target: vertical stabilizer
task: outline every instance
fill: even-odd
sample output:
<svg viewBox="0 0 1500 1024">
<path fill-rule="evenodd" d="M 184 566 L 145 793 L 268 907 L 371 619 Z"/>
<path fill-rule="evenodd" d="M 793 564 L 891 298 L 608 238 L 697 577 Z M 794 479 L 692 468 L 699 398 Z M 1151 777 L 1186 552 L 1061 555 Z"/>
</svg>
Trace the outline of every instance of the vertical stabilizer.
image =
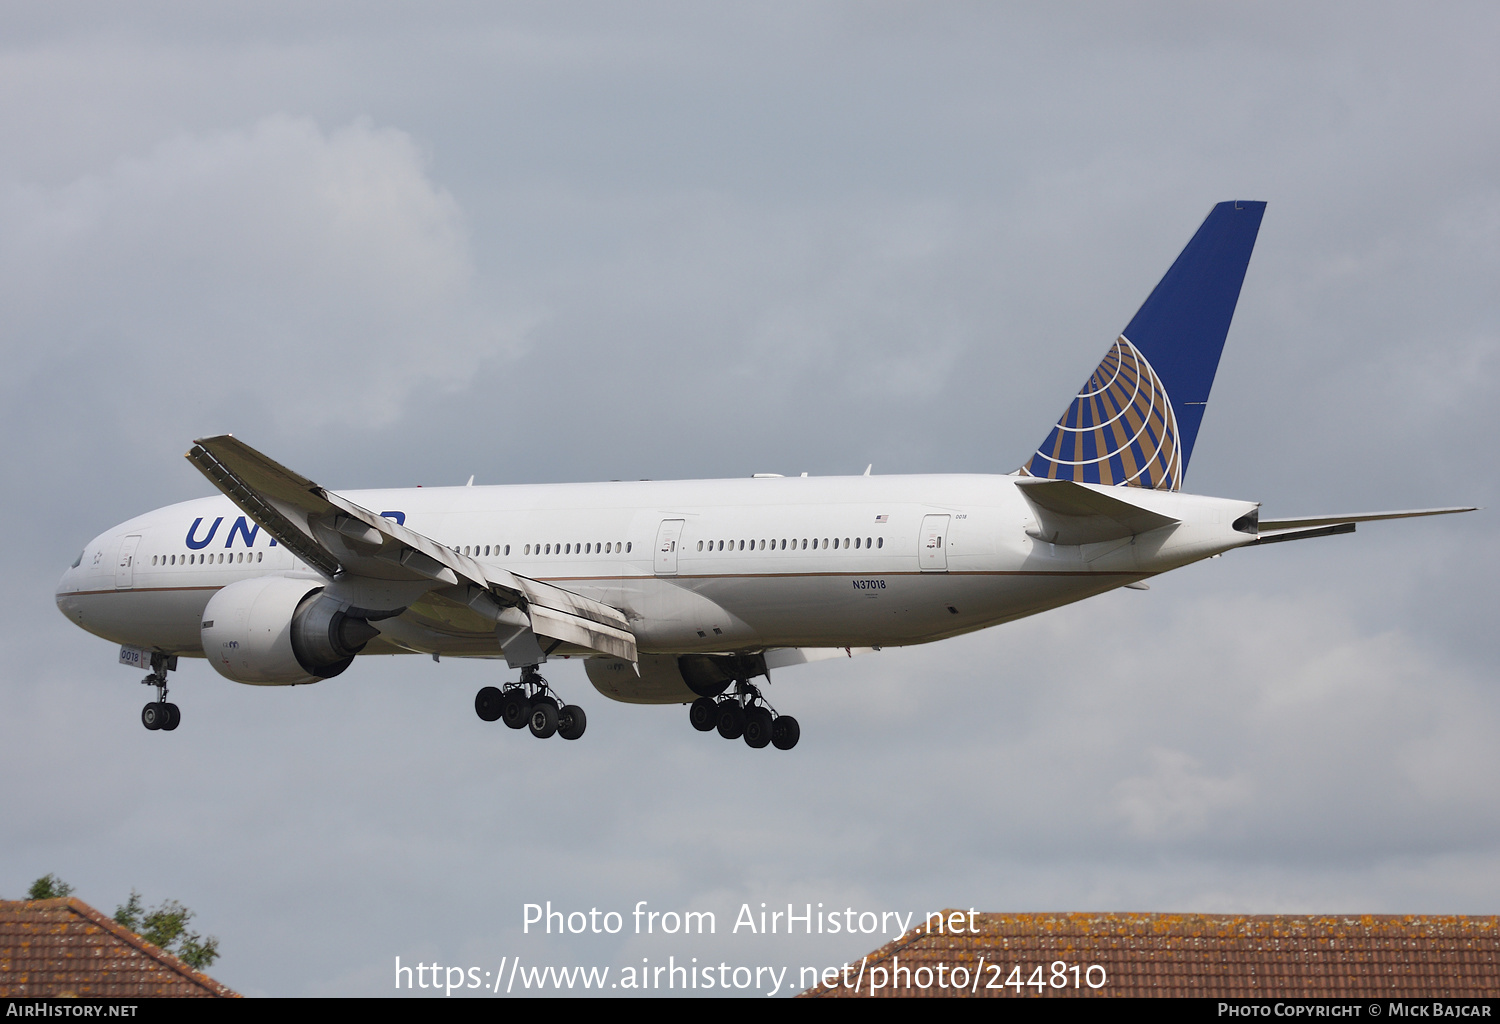
<svg viewBox="0 0 1500 1024">
<path fill-rule="evenodd" d="M 1217 204 L 1097 367 L 1040 448 L 1020 470 L 1025 475 L 1082 482 L 1177 490 L 1181 485 L 1197 435 L 1265 207 L 1265 202 L 1236 201 Z"/>
</svg>

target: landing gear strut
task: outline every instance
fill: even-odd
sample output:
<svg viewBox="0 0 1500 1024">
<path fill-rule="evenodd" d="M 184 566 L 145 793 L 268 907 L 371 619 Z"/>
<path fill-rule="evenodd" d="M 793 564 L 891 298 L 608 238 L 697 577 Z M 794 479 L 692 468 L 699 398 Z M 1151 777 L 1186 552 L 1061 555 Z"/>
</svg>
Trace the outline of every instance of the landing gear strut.
<svg viewBox="0 0 1500 1024">
<path fill-rule="evenodd" d="M 167 673 L 176 667 L 176 657 L 156 652 L 150 656 L 151 672 L 142 679 L 142 684 L 153 686 L 157 689 L 157 700 L 145 705 L 141 713 L 142 725 L 149 730 L 171 731 L 177 728 L 181 720 L 180 710 L 177 705 L 166 701 L 168 689 Z"/>
<path fill-rule="evenodd" d="M 561 704 L 547 682 L 539 673 L 536 666 L 523 668 L 520 681 L 502 688 L 491 686 L 483 687 L 475 697 L 475 711 L 481 719 L 488 722 L 502 720 L 512 729 L 528 728 L 534 737 L 544 739 L 556 734 L 567 740 L 576 740 L 584 734 L 587 722 L 586 715 L 581 706 Z"/>
<path fill-rule="evenodd" d="M 731 740 L 741 738 L 749 746 L 758 750 L 770 744 L 781 750 L 792 750 L 800 737 L 800 728 L 795 717 L 776 714 L 758 688 L 746 680 L 735 680 L 733 693 L 718 698 L 700 697 L 690 705 L 689 718 L 693 727 L 700 732 L 718 731 L 721 737 Z"/>
</svg>

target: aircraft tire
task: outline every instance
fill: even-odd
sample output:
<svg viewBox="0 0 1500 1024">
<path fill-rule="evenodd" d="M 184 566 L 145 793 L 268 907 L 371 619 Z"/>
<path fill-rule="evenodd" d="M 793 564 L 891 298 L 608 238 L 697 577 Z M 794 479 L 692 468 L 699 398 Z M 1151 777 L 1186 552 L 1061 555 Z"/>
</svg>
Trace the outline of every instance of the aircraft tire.
<svg viewBox="0 0 1500 1024">
<path fill-rule="evenodd" d="M 166 713 L 166 719 L 160 727 L 161 731 L 171 731 L 176 729 L 181 721 L 181 715 L 180 710 L 175 703 L 166 703 L 162 705 Z"/>
<path fill-rule="evenodd" d="M 161 728 L 166 716 L 162 709 L 162 705 L 157 702 L 152 702 L 145 705 L 142 710 L 141 719 L 143 726 L 148 730 L 155 731 Z"/>
<path fill-rule="evenodd" d="M 502 716 L 502 693 L 498 687 L 487 686 L 480 689 L 476 695 L 474 704 L 476 713 L 481 720 L 487 722 L 494 722 Z"/>
<path fill-rule="evenodd" d="M 772 725 L 771 732 L 771 742 L 778 750 L 789 750 L 795 747 L 800 737 L 800 726 L 794 717 L 782 715 L 776 718 Z"/>
<path fill-rule="evenodd" d="M 771 713 L 763 708 L 753 708 L 746 713 L 743 737 L 745 744 L 754 749 L 761 749 L 768 745 L 771 740 L 773 725 Z"/>
<path fill-rule="evenodd" d="M 717 702 L 713 699 L 708 697 L 700 697 L 690 705 L 690 721 L 694 729 L 701 732 L 713 731 L 717 726 L 719 710 Z"/>
<path fill-rule="evenodd" d="M 717 720 L 717 729 L 721 737 L 730 740 L 739 739 L 745 730 L 745 713 L 739 704 L 731 699 L 721 703 Z"/>
<path fill-rule="evenodd" d="M 503 692 L 500 703 L 501 711 L 501 716 L 506 726 L 512 729 L 520 729 L 526 726 L 530 717 L 531 703 L 522 689 L 517 687 Z"/>
<path fill-rule="evenodd" d="M 580 738 L 586 730 L 587 720 L 584 710 L 576 705 L 566 705 L 560 710 L 559 717 L 558 733 L 564 740 L 575 740 Z"/>
<path fill-rule="evenodd" d="M 549 738 L 558 731 L 558 709 L 551 703 L 538 702 L 532 705 L 528 723 L 532 735 L 540 739 Z"/>
</svg>

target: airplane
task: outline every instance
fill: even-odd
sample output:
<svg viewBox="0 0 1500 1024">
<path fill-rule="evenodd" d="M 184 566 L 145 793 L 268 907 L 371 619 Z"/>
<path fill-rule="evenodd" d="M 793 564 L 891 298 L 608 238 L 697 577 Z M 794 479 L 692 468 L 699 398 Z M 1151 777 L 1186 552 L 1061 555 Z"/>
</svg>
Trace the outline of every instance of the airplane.
<svg viewBox="0 0 1500 1024">
<path fill-rule="evenodd" d="M 1123 587 L 1145 590 L 1152 576 L 1238 548 L 1349 533 L 1361 522 L 1472 511 L 1459 507 L 1265 519 L 1257 502 L 1195 495 L 1181 490 L 1266 204 L 1234 200 L 1213 209 L 1032 455 L 1011 474 L 801 477 L 762 474 L 736 479 L 412 488 L 333 492 L 229 435 L 200 438 L 186 456 L 221 493 L 143 514 L 94 537 L 64 574 L 54 596 L 61 612 L 81 628 L 120 644 L 120 662 L 149 670 L 143 681 L 157 690 L 140 717 L 147 730 L 174 731 L 182 715 L 168 697 L 168 675 L 181 657 L 206 659 L 224 678 L 250 685 L 301 685 L 339 676 L 361 655 L 400 654 L 503 659 L 520 679 L 478 690 L 474 707 L 480 719 L 572 741 L 586 732 L 586 712 L 561 698 L 539 671 L 552 657 L 584 657 L 587 678 L 605 698 L 639 704 L 686 704 L 693 728 L 758 748 L 792 749 L 801 735 L 798 720 L 773 708 L 755 681 L 791 665 L 966 634 Z"/>
</svg>

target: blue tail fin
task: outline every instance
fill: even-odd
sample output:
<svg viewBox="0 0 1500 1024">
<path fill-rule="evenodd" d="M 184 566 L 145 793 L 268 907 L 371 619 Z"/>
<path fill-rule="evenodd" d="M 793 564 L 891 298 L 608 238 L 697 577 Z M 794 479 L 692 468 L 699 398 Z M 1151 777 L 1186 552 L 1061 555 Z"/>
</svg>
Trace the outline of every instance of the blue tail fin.
<svg viewBox="0 0 1500 1024">
<path fill-rule="evenodd" d="M 1266 204 L 1243 201 L 1218 203 L 1101 362 L 1037 452 L 1020 470 L 1026 476 L 1171 490 L 1179 489 L 1192 451 Z"/>
</svg>

